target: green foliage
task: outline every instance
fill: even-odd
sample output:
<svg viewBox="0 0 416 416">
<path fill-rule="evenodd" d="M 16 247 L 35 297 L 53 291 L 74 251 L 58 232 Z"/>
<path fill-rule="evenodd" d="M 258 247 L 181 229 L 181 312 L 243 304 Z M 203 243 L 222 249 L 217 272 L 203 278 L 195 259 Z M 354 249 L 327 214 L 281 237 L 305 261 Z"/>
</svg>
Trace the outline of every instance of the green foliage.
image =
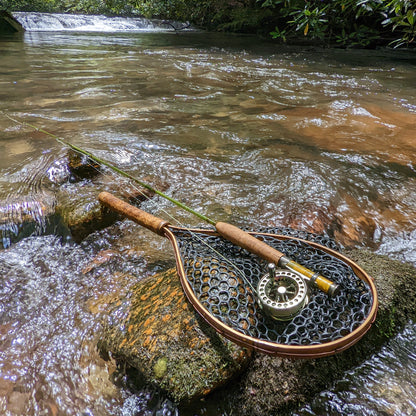
<svg viewBox="0 0 416 416">
<path fill-rule="evenodd" d="M 367 26 L 363 25 L 354 25 L 351 31 L 347 33 L 344 28 L 340 34 L 335 35 L 336 41 L 339 44 L 344 46 L 348 45 L 352 47 L 367 47 L 373 44 L 378 40 L 380 36 L 378 31 Z"/>
<path fill-rule="evenodd" d="M 56 7 L 56 0 L 2 0 L 0 3 L 0 9 L 4 9 L 12 11 L 30 11 L 47 12 L 51 12 L 58 11 L 59 7 Z"/>
<path fill-rule="evenodd" d="M 130 0 L 130 4 L 134 7 L 135 11 L 146 17 L 156 17 L 175 20 L 197 22 L 206 21 L 208 16 L 214 16 L 218 2 L 218 9 L 221 9 L 221 2 L 214 0 L 204 0 L 200 1 L 194 0 Z"/>
<path fill-rule="evenodd" d="M 302 10 L 295 10 L 289 14 L 295 18 L 287 23 L 296 25 L 296 31 L 302 30 L 304 35 L 306 36 L 309 34 L 314 38 L 323 39 L 328 28 L 329 21 L 327 15 L 327 11 L 330 5 L 326 5 L 322 7 L 310 7 L 312 8 L 306 7 Z"/>
<path fill-rule="evenodd" d="M 139 14 L 149 18 L 153 17 L 183 21 L 189 21 L 204 28 L 215 30 L 256 33 L 260 32 L 270 34 L 275 39 L 286 41 L 302 38 L 316 40 L 345 47 L 372 47 L 380 43 L 389 43 L 396 47 L 416 45 L 416 0 L 0 0 L 0 7 L 8 10 L 108 14 Z"/>
<path fill-rule="evenodd" d="M 387 5 L 387 12 L 383 14 L 386 18 L 382 23 L 386 26 L 392 26 L 392 31 L 398 30 L 401 36 L 391 43 L 397 47 L 410 44 L 415 41 L 416 33 L 416 4 L 409 0 L 392 0 Z"/>
<path fill-rule="evenodd" d="M 103 13 L 108 10 L 102 0 L 61 0 L 61 8 L 63 8 L 65 12 L 78 13 L 84 12 L 87 13 Z"/>
<path fill-rule="evenodd" d="M 291 37 L 298 37 L 302 35 L 310 39 L 325 40 L 329 42 L 335 42 L 344 47 L 367 47 L 375 45 L 381 38 L 392 37 L 392 32 L 396 31 L 396 38 L 391 42 L 397 46 L 409 45 L 416 40 L 416 4 L 411 0 L 258 0 L 262 7 L 273 10 L 277 24 L 274 30 L 270 33 L 273 38 L 285 41 Z"/>
<path fill-rule="evenodd" d="M 11 11 L 26 11 L 49 12 L 62 12 L 96 14 L 126 14 L 132 10 L 127 1 L 123 0 L 0 0 L 0 9 L 4 8 Z"/>
<path fill-rule="evenodd" d="M 262 22 L 269 18 L 271 14 L 269 10 L 241 8 L 237 8 L 225 11 L 224 10 L 216 15 L 213 22 L 217 21 L 219 22 L 216 26 L 217 30 L 233 32 L 248 33 L 256 33 L 262 26 Z"/>
</svg>

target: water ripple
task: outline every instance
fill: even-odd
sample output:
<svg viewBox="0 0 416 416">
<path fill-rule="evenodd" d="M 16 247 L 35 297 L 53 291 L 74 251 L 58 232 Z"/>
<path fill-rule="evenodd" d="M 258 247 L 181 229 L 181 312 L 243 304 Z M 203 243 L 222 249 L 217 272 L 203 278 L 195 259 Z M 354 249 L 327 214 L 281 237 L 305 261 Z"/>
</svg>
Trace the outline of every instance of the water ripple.
<svg viewBox="0 0 416 416">
<path fill-rule="evenodd" d="M 284 225 L 325 232 L 335 229 L 361 237 L 353 242 L 399 259 L 414 261 L 416 202 L 415 92 L 414 61 L 410 52 L 290 49 L 250 38 L 217 34 L 85 34 L 27 32 L 20 42 L 0 41 L 2 69 L 0 108 L 64 138 L 152 183 L 165 182 L 169 194 L 213 218 L 253 228 Z M 98 385 L 96 380 L 108 380 L 111 370 L 97 357 L 93 336 L 98 321 L 88 310 L 89 301 L 106 291 L 128 289 L 130 282 L 114 281 L 114 267 L 84 275 L 80 267 L 89 263 L 100 250 L 114 249 L 123 259 L 121 272 L 143 276 L 172 263 L 168 243 L 148 236 L 140 227 L 126 222 L 115 227 L 113 237 L 104 232 L 92 235 L 78 246 L 64 245 L 54 236 L 28 237 L 0 253 L 0 389 L 17 408 L 13 413 L 39 416 L 43 413 L 127 414 L 152 412 L 150 402 L 159 400 L 147 389 L 132 395 L 128 388 L 115 388 L 111 382 Z M 45 215 L 42 205 L 53 208 L 55 191 L 68 174 L 62 159 L 63 149 L 52 139 L 0 117 L 0 165 L 1 227 L 12 235 L 26 214 L 41 225 Z M 414 345 L 405 343 L 415 335 L 411 332 L 397 338 L 389 347 L 319 397 L 304 414 L 350 413 L 371 415 L 380 412 L 414 412 Z M 157 216 L 164 209 L 187 225 L 201 225 L 199 221 L 157 197 L 144 206 Z M 4 398 L 0 397 L 0 413 L 10 409 Z M 394 360 L 401 362 L 399 371 L 394 369 Z"/>
</svg>

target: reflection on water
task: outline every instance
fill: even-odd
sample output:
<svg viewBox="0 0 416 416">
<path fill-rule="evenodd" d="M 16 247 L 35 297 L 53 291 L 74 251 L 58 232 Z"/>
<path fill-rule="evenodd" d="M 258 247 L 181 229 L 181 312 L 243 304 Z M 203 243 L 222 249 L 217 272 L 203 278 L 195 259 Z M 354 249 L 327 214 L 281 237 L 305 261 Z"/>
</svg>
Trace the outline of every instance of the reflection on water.
<svg viewBox="0 0 416 416">
<path fill-rule="evenodd" d="M 416 124 L 416 56 L 410 52 L 288 49 L 244 36 L 164 33 L 130 34 L 57 34 L 29 32 L 22 38 L 12 37 L 0 40 L 0 110 L 43 128 L 89 150 L 139 177 L 155 177 L 171 185 L 167 192 L 213 218 L 251 227 L 288 225 L 308 230 L 327 231 L 349 243 L 366 246 L 383 253 L 415 263 L 416 188 L 414 128 Z M 11 415 L 72 414 L 133 415 L 164 403 L 146 388 L 136 395 L 108 381 L 115 371 L 98 357 L 93 345 L 99 318 L 91 313 L 91 301 L 107 292 L 129 289 L 131 282 L 113 280 L 114 264 L 100 274 L 84 274 L 83 269 L 100 250 L 114 249 L 124 258 L 119 273 L 133 272 L 138 279 L 158 268 L 157 260 L 169 261 L 168 247 L 128 222 L 113 231 L 112 237 L 100 232 L 78 246 L 61 242 L 52 236 L 31 237 L 1 251 L 0 320 L 0 412 Z M 375 358 L 342 379 L 331 391 L 323 393 L 303 414 L 328 414 L 353 405 L 364 414 L 387 409 L 373 405 L 378 400 L 402 405 L 397 412 L 411 411 L 414 392 L 410 379 L 415 373 L 409 340 L 415 337 L 410 326 Z M 65 151 L 54 139 L 28 127 L 18 126 L 0 114 L 0 198 L 4 206 L 27 197 L 44 199 L 55 190 L 52 170 Z M 162 200 L 154 200 L 145 207 L 158 215 L 162 207 L 188 225 L 198 225 L 198 221 Z M 378 379 L 371 379 L 372 390 L 365 391 L 363 374 L 374 373 Z M 397 399 L 382 390 L 387 378 Z M 394 371 L 396 360 L 403 360 L 403 374 Z M 131 246 L 147 260 L 132 257 Z"/>
<path fill-rule="evenodd" d="M 340 380 L 336 383 L 332 390 L 322 392 L 313 402 L 296 414 L 297 416 L 318 415 L 324 416 L 338 414 L 355 416 L 398 415 L 412 415 L 416 413 L 416 387 L 414 380 L 416 369 L 416 331 L 413 323 L 409 323 L 404 331 L 382 348 L 380 352 L 354 370 L 349 372 Z"/>
<path fill-rule="evenodd" d="M 75 414 L 91 415 L 122 414 L 113 412 L 114 408 L 122 411 L 126 399 L 130 400 L 131 393 L 119 391 L 111 381 L 111 375 L 116 370 L 98 356 L 94 334 L 98 326 L 98 316 L 90 312 L 88 301 L 93 304 L 95 298 L 103 294 L 128 288 L 132 283 L 127 280 L 110 280 L 108 275 L 98 275 L 81 272 L 91 258 L 93 244 L 85 248 L 64 244 L 54 236 L 25 239 L 8 250 L 0 251 L 0 272 L 3 283 L 0 288 L 0 343 L 1 347 L 0 376 L 0 413 L 8 415 Z M 136 404 L 131 414 L 145 407 L 149 394 L 140 400 L 133 397 Z M 94 242 L 95 246 L 103 247 L 108 244 L 104 239 Z M 136 271 L 140 274 L 140 264 L 135 264 Z"/>
</svg>

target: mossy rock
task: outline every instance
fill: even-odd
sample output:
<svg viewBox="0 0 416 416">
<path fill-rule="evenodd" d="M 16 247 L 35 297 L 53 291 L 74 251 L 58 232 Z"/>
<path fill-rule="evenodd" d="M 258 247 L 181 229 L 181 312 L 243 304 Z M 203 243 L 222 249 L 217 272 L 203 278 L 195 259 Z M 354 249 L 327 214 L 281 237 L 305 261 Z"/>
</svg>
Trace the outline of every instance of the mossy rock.
<svg viewBox="0 0 416 416">
<path fill-rule="evenodd" d="M 25 31 L 23 27 L 11 14 L 4 10 L 0 10 L 0 33 L 15 33 L 19 32 L 23 33 Z"/>
<path fill-rule="evenodd" d="M 75 242 L 80 242 L 91 233 L 95 231 L 106 227 L 112 224 L 119 218 L 116 214 L 101 206 L 98 200 L 98 192 L 95 184 L 87 182 L 82 183 L 68 183 L 62 186 L 57 193 L 57 201 L 56 212 L 62 219 L 63 223 L 65 223 L 70 231 L 72 237 Z"/>
<path fill-rule="evenodd" d="M 99 346 L 102 352 L 111 354 L 117 361 L 126 363 L 137 371 L 145 380 L 163 390 L 176 402 L 187 402 L 206 395 L 236 376 L 246 365 L 250 358 L 250 353 L 219 335 L 196 313 L 184 295 L 175 270 L 171 270 L 143 280 L 134 287 L 130 299 L 115 298 L 109 306 L 109 317 L 100 339 Z"/>
</svg>

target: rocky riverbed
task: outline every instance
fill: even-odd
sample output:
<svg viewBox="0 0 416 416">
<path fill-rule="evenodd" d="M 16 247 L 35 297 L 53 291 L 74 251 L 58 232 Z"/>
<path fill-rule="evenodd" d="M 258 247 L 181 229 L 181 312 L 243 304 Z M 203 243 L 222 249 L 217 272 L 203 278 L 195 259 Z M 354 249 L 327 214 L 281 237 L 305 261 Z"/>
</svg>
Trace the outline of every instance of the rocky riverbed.
<svg viewBox="0 0 416 416">
<path fill-rule="evenodd" d="M 192 308 L 183 293 L 174 269 L 168 269 L 140 281 L 126 293 L 113 293 L 88 302 L 91 313 L 101 313 L 104 322 L 97 337 L 97 346 L 107 364 L 102 364 L 107 368 L 113 368 L 114 374 L 125 375 L 135 383 L 143 383 L 151 385 L 184 408 L 199 400 L 232 402 L 234 410 L 242 415 L 272 415 L 290 411 L 311 399 L 350 369 L 367 359 L 410 320 L 415 318 L 416 304 L 415 271 L 412 265 L 399 262 L 363 249 L 343 248 L 343 252 L 367 271 L 375 280 L 379 296 L 379 310 L 376 322 L 365 336 L 353 347 L 332 357 L 309 360 L 294 360 L 255 353 L 232 343 L 215 332 Z M 99 167 L 70 152 L 64 159 L 54 163 L 48 171 L 48 191 L 37 199 L 32 196 L 32 203 L 3 203 L 2 214 L 3 224 L 13 224 L 15 231 L 9 245 L 33 232 L 46 233 L 48 228 L 39 229 L 39 223 L 56 225 L 48 231 L 55 234 L 57 222 L 66 235 L 76 242 L 80 242 L 91 233 L 115 223 L 120 217 L 101 207 L 96 198 L 100 190 L 108 190 L 129 201 L 135 191 L 126 183 L 102 174 Z M 117 249 L 100 253 L 84 270 L 84 274 L 98 273 L 110 263 L 120 258 Z M 115 274 L 113 280 L 129 280 L 132 276 Z M 101 385 L 108 390 L 108 381 Z M 95 388 L 102 388 L 99 382 Z"/>
</svg>

